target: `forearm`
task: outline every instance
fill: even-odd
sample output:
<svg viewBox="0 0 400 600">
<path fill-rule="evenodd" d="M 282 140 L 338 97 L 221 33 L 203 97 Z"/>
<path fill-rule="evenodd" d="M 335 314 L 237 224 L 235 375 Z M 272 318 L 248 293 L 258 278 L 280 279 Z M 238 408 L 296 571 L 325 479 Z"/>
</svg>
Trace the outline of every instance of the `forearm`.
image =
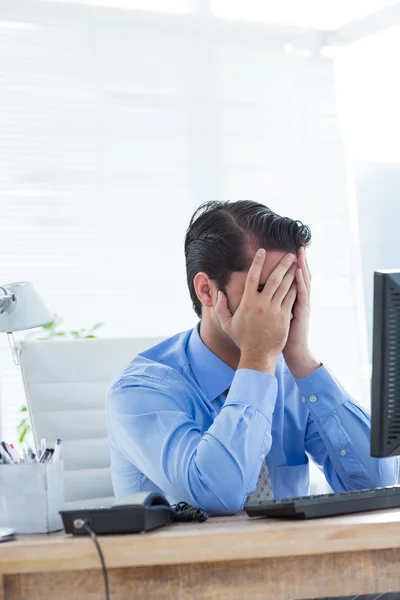
<svg viewBox="0 0 400 600">
<path fill-rule="evenodd" d="M 310 352 L 305 350 L 305 351 L 295 356 L 291 356 L 284 352 L 285 361 L 294 378 L 299 379 L 307 377 L 315 371 L 320 368 L 322 363 L 315 358 Z"/>
<path fill-rule="evenodd" d="M 197 423 L 190 415 L 191 411 L 184 397 L 180 397 L 179 393 L 166 394 L 144 387 L 142 381 L 139 388 L 126 387 L 114 390 L 108 404 L 109 433 L 115 448 L 161 489 L 178 501 L 182 500 L 200 506 L 212 514 L 234 514 L 241 509 L 249 491 L 254 488 L 264 457 L 269 451 L 271 444 L 271 422 L 277 395 L 277 380 L 270 375 L 243 370 L 237 370 L 225 403 L 220 412 L 206 431 L 201 431 Z"/>
<path fill-rule="evenodd" d="M 306 449 L 323 468 L 328 481 L 335 491 L 378 487 L 396 484 L 398 467 L 396 459 L 378 459 L 370 457 L 370 416 L 368 412 L 353 402 L 331 373 L 324 366 L 321 369 L 304 379 L 296 381 L 302 395 L 303 400 L 309 408 L 310 416 L 306 439 Z"/>
<path fill-rule="evenodd" d="M 366 489 L 397 484 L 398 474 L 398 461 L 394 458 L 377 459 L 370 456 L 370 428 L 369 415 L 354 403 L 348 401 L 323 420 L 311 424 L 307 438 L 307 447 L 313 455 L 317 454 L 319 458 L 318 462 L 322 465 L 328 482 L 335 491 L 348 491 L 356 489 Z"/>
<path fill-rule="evenodd" d="M 243 369 L 261 372 L 272 375 L 275 375 L 276 365 L 279 354 L 274 353 L 267 351 L 263 353 L 259 351 L 255 352 L 251 350 L 243 349 L 241 353 L 240 361 L 238 366 L 238 370 Z"/>
<path fill-rule="evenodd" d="M 255 486 L 263 460 L 269 452 L 272 443 L 271 430 L 272 415 L 277 397 L 277 383 L 275 377 L 246 370 L 237 370 L 224 406 L 212 425 L 199 442 L 192 462 L 188 470 L 191 493 L 196 500 L 203 504 L 209 502 L 210 490 L 213 497 L 218 498 L 221 507 L 207 505 L 210 512 L 230 513 L 237 512 L 241 509 L 248 494 Z M 204 488 L 204 482 L 208 482 L 207 489 Z"/>
</svg>

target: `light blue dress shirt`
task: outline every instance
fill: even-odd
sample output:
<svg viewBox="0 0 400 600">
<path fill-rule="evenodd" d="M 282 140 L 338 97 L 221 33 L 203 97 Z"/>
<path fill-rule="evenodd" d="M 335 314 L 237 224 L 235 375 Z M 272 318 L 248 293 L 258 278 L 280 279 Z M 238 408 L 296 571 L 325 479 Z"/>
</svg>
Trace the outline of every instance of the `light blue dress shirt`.
<svg viewBox="0 0 400 600">
<path fill-rule="evenodd" d="M 334 491 L 342 491 L 392 485 L 397 484 L 398 462 L 396 458 L 377 459 L 370 456 L 370 416 L 364 409 L 355 404 L 324 365 L 306 378 L 294 379 L 281 356 L 274 375 L 246 369 L 233 370 L 206 347 L 202 341 L 197 326 L 192 330 L 181 333 L 136 356 L 110 388 L 107 401 L 107 416 L 113 486 L 116 495 L 140 491 L 162 491 L 171 502 L 184 501 L 202 508 L 212 514 L 233 514 L 241 510 L 249 494 L 254 491 L 265 455 L 276 499 L 309 494 L 309 456 L 323 469 L 327 480 Z"/>
</svg>

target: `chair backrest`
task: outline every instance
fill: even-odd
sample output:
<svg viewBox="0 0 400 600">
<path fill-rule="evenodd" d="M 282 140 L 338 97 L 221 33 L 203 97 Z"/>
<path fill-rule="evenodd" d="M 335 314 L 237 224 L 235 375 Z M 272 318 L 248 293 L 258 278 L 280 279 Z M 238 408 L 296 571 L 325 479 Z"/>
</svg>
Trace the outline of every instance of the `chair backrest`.
<svg viewBox="0 0 400 600">
<path fill-rule="evenodd" d="M 138 353 L 160 342 L 164 338 L 121 338 L 117 339 L 85 339 L 53 341 L 23 341 L 20 345 L 20 360 L 35 443 L 46 437 L 47 445 L 54 445 L 56 438 L 62 439 L 61 457 L 64 462 L 64 480 L 65 502 L 113 496 L 109 466 L 110 462 L 106 428 L 105 407 L 106 392 L 112 380 L 120 375 L 124 366 Z"/>
</svg>

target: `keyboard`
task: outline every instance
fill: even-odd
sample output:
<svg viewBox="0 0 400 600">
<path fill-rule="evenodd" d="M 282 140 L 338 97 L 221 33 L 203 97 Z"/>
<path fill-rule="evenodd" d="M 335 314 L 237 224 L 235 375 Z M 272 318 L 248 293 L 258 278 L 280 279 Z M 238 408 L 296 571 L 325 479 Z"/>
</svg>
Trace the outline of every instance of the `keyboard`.
<svg viewBox="0 0 400 600">
<path fill-rule="evenodd" d="M 292 519 L 306 519 L 332 516 L 393 508 L 400 508 L 400 486 L 391 487 L 316 495 L 266 501 L 259 504 L 248 504 L 244 509 L 249 517 L 287 518 Z"/>
</svg>

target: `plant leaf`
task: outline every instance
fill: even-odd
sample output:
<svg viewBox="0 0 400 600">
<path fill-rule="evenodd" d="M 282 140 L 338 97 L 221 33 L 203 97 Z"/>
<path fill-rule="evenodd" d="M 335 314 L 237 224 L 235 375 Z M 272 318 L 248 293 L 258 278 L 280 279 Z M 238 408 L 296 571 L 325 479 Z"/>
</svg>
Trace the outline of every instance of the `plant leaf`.
<svg viewBox="0 0 400 600">
<path fill-rule="evenodd" d="M 17 426 L 18 431 L 20 431 L 22 429 L 29 423 L 28 418 L 23 418 Z"/>
<path fill-rule="evenodd" d="M 19 440 L 20 443 L 23 443 L 24 440 L 27 434 L 28 434 L 30 430 L 30 426 L 28 424 L 24 429 L 20 435 Z"/>
<path fill-rule="evenodd" d="M 26 407 L 25 405 L 21 407 L 21 412 L 28 412 L 28 410 L 27 405 Z"/>
</svg>

